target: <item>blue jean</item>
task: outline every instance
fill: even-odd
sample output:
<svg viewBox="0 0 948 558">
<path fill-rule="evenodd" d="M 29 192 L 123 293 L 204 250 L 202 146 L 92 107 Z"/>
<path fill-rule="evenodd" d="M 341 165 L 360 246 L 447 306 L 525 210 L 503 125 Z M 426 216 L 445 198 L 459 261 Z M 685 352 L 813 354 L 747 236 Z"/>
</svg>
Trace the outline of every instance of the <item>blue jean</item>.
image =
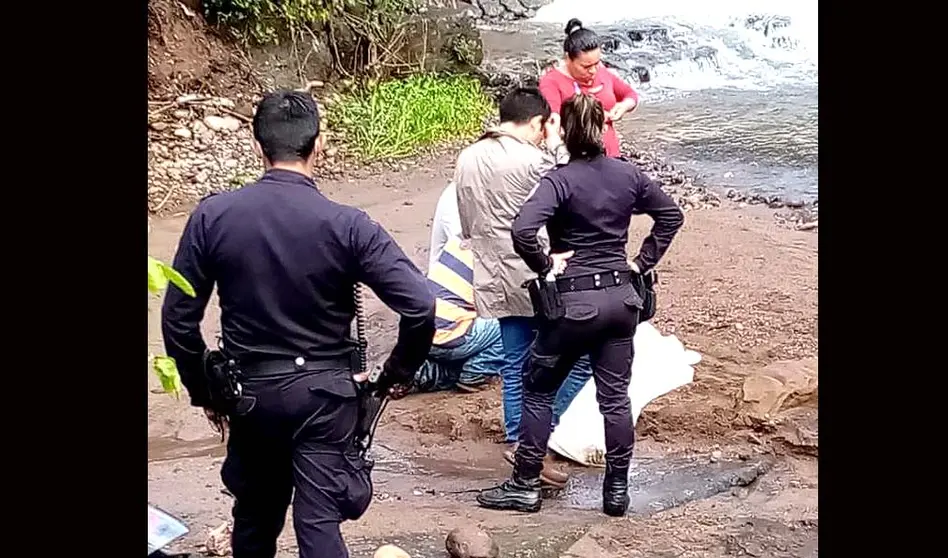
<svg viewBox="0 0 948 558">
<path fill-rule="evenodd" d="M 456 346 L 448 348 L 432 345 L 427 359 L 415 374 L 415 385 L 422 391 L 439 391 L 452 388 L 456 383 L 475 384 L 483 382 L 487 377 L 498 375 L 504 364 L 504 349 L 499 321 L 495 319 L 476 318 L 468 332 L 461 338 L 463 342 Z"/>
<path fill-rule="evenodd" d="M 523 393 L 523 372 L 528 363 L 528 355 L 536 334 L 534 317 L 500 317 L 500 332 L 503 344 L 504 364 L 500 371 L 502 382 L 504 424 L 507 442 L 515 442 L 519 440 L 521 417 L 521 409 Z M 559 419 L 593 374 L 588 355 L 584 355 L 575 365 L 558 391 L 554 402 L 553 417 L 553 427 L 558 424 Z"/>
</svg>

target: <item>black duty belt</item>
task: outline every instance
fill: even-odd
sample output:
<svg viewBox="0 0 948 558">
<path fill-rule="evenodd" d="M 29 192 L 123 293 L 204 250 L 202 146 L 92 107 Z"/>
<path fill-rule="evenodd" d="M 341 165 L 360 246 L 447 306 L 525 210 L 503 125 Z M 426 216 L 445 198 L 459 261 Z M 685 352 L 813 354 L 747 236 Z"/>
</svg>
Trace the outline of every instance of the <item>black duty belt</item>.
<svg viewBox="0 0 948 558">
<path fill-rule="evenodd" d="M 296 371 L 318 371 L 343 369 L 348 371 L 351 367 L 351 357 L 341 357 L 325 358 L 308 360 L 302 357 L 295 358 L 256 360 L 247 363 L 241 362 L 239 366 L 243 374 L 248 377 L 278 375 Z"/>
<path fill-rule="evenodd" d="M 633 272 L 629 270 L 625 271 L 613 271 L 582 275 L 574 277 L 560 278 L 556 280 L 556 287 L 559 292 L 573 292 L 595 290 L 607 288 L 618 285 L 631 283 Z"/>
</svg>

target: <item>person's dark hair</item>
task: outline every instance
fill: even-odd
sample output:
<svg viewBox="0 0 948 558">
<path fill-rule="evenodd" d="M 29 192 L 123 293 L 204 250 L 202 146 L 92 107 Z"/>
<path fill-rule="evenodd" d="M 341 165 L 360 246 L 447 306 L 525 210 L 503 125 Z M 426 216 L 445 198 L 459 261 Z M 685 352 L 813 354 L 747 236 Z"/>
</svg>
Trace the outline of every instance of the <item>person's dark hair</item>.
<svg viewBox="0 0 948 558">
<path fill-rule="evenodd" d="M 588 52 L 602 47 L 602 41 L 598 34 L 590 29 L 584 28 L 582 23 L 579 19 L 573 18 L 566 24 L 565 31 L 566 37 L 564 41 L 564 52 L 568 55 L 570 59 L 574 59 L 584 52 Z"/>
<path fill-rule="evenodd" d="M 285 90 L 268 93 L 258 105 L 252 123 L 254 137 L 261 147 L 263 154 L 270 163 L 304 161 L 313 153 L 320 128 L 320 119 L 317 104 L 309 93 Z"/>
<path fill-rule="evenodd" d="M 544 124 L 551 114 L 551 108 L 549 104 L 537 88 L 527 88 L 521 87 L 509 92 L 500 103 L 499 110 L 501 122 L 511 122 L 523 124 L 540 115 Z"/>
<path fill-rule="evenodd" d="M 586 94 L 577 94 L 562 104 L 560 115 L 564 134 L 564 143 L 569 153 L 572 158 L 592 158 L 602 154 L 604 150 L 602 142 L 603 128 L 605 118 L 602 105 L 594 96 Z"/>
</svg>

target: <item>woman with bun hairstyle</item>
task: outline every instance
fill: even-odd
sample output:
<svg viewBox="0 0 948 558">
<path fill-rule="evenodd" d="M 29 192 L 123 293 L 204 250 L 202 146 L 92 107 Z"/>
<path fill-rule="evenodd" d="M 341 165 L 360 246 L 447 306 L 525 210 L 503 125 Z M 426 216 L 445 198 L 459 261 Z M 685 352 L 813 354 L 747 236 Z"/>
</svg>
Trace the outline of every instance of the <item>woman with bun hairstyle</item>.
<svg viewBox="0 0 948 558">
<path fill-rule="evenodd" d="M 553 113 L 559 114 L 562 103 L 579 93 L 592 95 L 602 104 L 606 119 L 603 134 L 603 141 L 606 156 L 615 157 L 620 155 L 619 143 L 614 124 L 626 113 L 637 107 L 639 97 L 632 87 L 628 84 L 612 70 L 605 67 L 601 61 L 601 39 L 594 31 L 584 28 L 580 20 L 573 18 L 565 26 L 564 57 L 560 63 L 546 72 L 539 80 L 539 90 L 550 105 Z"/>
</svg>

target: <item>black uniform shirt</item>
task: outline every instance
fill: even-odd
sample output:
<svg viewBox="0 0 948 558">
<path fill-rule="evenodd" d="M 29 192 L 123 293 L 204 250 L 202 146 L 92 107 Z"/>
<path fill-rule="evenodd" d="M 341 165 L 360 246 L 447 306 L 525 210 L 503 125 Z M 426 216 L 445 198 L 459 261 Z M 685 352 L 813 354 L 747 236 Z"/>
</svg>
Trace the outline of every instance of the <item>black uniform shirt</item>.
<svg viewBox="0 0 948 558">
<path fill-rule="evenodd" d="M 258 182 L 237 190 L 205 198 L 193 212 L 184 230 L 173 265 L 193 286 L 197 295 L 194 299 L 175 287 L 168 287 L 162 311 L 162 330 L 167 354 L 177 361 L 183 382 L 192 394 L 192 404 L 199 405 L 189 384 L 198 380 L 205 345 L 199 326 L 215 283 L 220 301 L 222 338 L 227 352 L 242 361 L 303 357 L 308 360 L 349 356 L 356 346 L 349 333 L 354 314 L 353 283 L 360 282 L 372 289 L 387 305 L 402 317 L 399 339 L 391 358 L 412 371 L 426 359 L 434 329 L 434 301 L 423 275 L 381 226 L 369 218 L 363 211 L 331 201 L 319 192 L 312 180 L 296 172 L 272 168 Z"/>
<path fill-rule="evenodd" d="M 647 214 L 653 218 L 654 226 L 633 260 L 643 273 L 655 266 L 664 254 L 683 222 L 683 214 L 677 204 L 652 180 L 633 163 L 617 158 L 601 156 L 588 160 L 576 160 L 555 168 L 542 178 L 534 194 L 525 202 L 513 224 L 512 233 L 515 250 L 534 272 L 545 275 L 552 265 L 550 257 L 543 252 L 536 239 L 537 231 L 545 224 L 550 240 L 550 251 L 555 254 L 575 250 L 564 275 L 601 270 L 628 270 L 626 248 L 632 214 Z"/>
</svg>

